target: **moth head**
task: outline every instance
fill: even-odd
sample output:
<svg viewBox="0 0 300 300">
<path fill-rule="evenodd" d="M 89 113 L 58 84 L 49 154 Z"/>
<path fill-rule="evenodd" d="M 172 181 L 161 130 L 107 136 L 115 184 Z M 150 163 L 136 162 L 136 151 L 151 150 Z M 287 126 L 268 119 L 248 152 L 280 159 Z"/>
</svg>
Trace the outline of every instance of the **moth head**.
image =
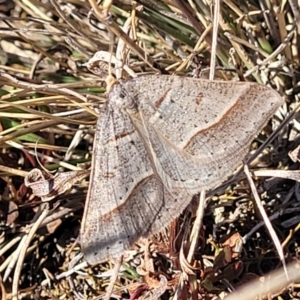
<svg viewBox="0 0 300 300">
<path fill-rule="evenodd" d="M 137 102 L 134 96 L 130 95 L 129 94 L 126 90 L 125 88 L 120 85 L 117 85 L 109 94 L 109 99 L 110 103 L 114 105 L 116 107 L 127 110 L 131 112 L 133 112 L 137 111 Z"/>
</svg>

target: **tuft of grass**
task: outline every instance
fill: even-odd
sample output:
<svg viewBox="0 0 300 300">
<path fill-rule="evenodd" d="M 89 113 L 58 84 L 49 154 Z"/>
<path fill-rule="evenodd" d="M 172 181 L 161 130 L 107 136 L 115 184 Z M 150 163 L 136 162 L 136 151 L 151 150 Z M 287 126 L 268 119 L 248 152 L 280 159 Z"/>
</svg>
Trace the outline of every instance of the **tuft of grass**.
<svg viewBox="0 0 300 300">
<path fill-rule="evenodd" d="M 117 79 L 152 73 L 163 73 L 205 77 L 209 77 L 212 49 L 216 52 L 215 67 L 215 78 L 226 80 L 248 80 L 271 86 L 285 97 L 286 103 L 252 145 L 249 154 L 255 152 L 279 125 L 290 110 L 297 106 L 299 67 L 298 40 L 300 23 L 298 13 L 293 0 L 286 2 L 222 0 L 218 15 L 218 36 L 214 47 L 213 3 L 198 0 L 148 1 L 105 1 L 97 7 L 94 1 L 35 1 L 0 1 L 0 216 L 1 220 L 0 253 L 1 293 L 3 299 L 19 298 L 38 297 L 45 298 L 91 299 L 104 295 L 114 273 L 112 261 L 93 267 L 87 267 L 79 256 L 81 250 L 77 239 L 88 185 L 88 178 L 74 184 L 70 191 L 53 199 L 46 205 L 24 185 L 24 177 L 34 168 L 64 171 L 88 170 L 90 166 L 97 111 L 105 101 L 105 79 L 111 70 Z M 141 240 L 130 252 L 119 272 L 113 290 L 113 299 L 137 299 L 149 290 L 162 299 L 211 299 L 222 298 L 250 280 L 266 280 L 267 274 L 280 266 L 277 250 L 261 220 L 245 177 L 237 175 L 209 194 L 212 198 L 204 211 L 204 226 L 201 230 L 192 265 L 183 259 L 189 251 L 183 242 L 189 238 L 194 218 L 188 210 L 162 234 L 145 241 Z M 299 195 L 298 182 L 279 178 L 265 179 L 258 177 L 255 182 L 266 211 L 281 242 L 287 263 L 297 260 L 299 239 L 298 226 Z M 298 146 L 299 125 L 296 118 L 291 125 L 275 135 L 273 140 L 252 163 L 251 167 L 284 170 L 296 170 L 299 164 L 290 160 L 287 153 Z M 298 277 L 290 276 L 293 281 L 272 290 L 256 291 L 274 298 L 296 299 L 299 292 Z M 88 63 L 97 51 L 101 51 L 102 58 Z M 182 269 L 187 276 L 182 277 Z"/>
</svg>

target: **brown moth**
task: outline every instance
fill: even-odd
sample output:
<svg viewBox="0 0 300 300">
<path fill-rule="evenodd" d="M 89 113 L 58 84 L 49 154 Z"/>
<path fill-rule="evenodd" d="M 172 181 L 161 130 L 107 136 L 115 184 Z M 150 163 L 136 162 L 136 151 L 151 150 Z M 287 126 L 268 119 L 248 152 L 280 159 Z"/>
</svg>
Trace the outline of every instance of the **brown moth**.
<svg viewBox="0 0 300 300">
<path fill-rule="evenodd" d="M 245 156 L 252 140 L 284 101 L 276 91 L 258 84 L 246 82 L 227 82 L 159 75 L 154 75 L 133 79 L 123 83 L 116 84 L 109 93 L 107 103 L 100 113 L 96 130 L 91 176 L 81 231 L 81 244 L 85 258 L 89 264 L 94 264 L 118 257 L 141 236 L 148 236 L 161 230 L 180 214 L 189 203 L 194 195 L 202 191 L 212 189 L 227 179 Z"/>
</svg>

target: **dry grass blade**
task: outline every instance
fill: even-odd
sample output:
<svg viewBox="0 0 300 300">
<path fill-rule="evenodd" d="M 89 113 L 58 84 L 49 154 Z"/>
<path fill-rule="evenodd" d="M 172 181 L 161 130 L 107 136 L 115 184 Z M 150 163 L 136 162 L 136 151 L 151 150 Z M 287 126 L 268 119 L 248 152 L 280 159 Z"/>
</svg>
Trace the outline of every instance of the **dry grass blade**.
<svg viewBox="0 0 300 300">
<path fill-rule="evenodd" d="M 285 273 L 280 269 L 269 274 L 267 278 L 263 279 L 259 279 L 248 283 L 241 287 L 236 291 L 230 295 L 228 295 L 227 299 L 232 300 L 238 300 L 242 297 L 244 300 L 248 300 L 257 299 L 257 297 L 263 298 L 264 297 L 270 297 L 270 295 L 274 295 L 279 298 L 283 291 L 290 288 L 294 288 L 294 282 L 299 282 L 300 277 L 299 272 L 299 267 L 297 263 L 293 263 L 289 265 L 288 264 L 287 269 L 289 280 L 287 280 Z"/>
<path fill-rule="evenodd" d="M 38 228 L 42 222 L 46 218 L 49 213 L 49 210 L 46 204 L 40 214 L 40 215 L 34 225 L 30 230 L 27 235 L 25 241 L 24 239 L 24 243 L 20 244 L 21 246 L 20 252 L 18 256 L 18 260 L 16 266 L 14 276 L 12 288 L 12 299 L 16 299 L 15 300 L 19 299 L 19 281 L 22 270 L 22 266 L 25 258 L 26 252 Z"/>
<path fill-rule="evenodd" d="M 294 180 L 299 182 L 300 180 L 300 171 L 290 170 L 259 170 L 254 172 L 255 176 L 268 177 L 277 177 L 289 179 Z"/>
<path fill-rule="evenodd" d="M 191 232 L 190 239 L 190 243 L 189 252 L 187 258 L 187 260 L 190 264 L 192 260 L 192 258 L 196 249 L 196 247 L 199 235 L 202 225 L 205 208 L 205 200 L 206 202 L 205 196 L 205 192 L 203 192 L 200 194 L 199 205 L 196 214 L 196 218 Z"/>
<path fill-rule="evenodd" d="M 110 283 L 107 289 L 105 297 L 102 299 L 107 300 L 109 300 L 110 299 L 113 292 L 115 283 L 123 261 L 123 257 L 120 257 L 116 262 L 114 267 L 113 270 L 113 274 L 110 279 Z"/>
<path fill-rule="evenodd" d="M 213 24 L 213 30 L 211 56 L 210 70 L 209 79 L 211 80 L 215 79 L 214 78 L 216 63 L 216 56 L 217 42 L 218 32 L 219 22 L 220 6 L 220 2 L 221 1 L 217 0 L 214 4 Z"/>
<path fill-rule="evenodd" d="M 1 269 L 5 268 L 5 272 L 3 278 L 3 282 L 6 282 L 7 279 L 14 268 L 19 258 L 23 245 L 27 238 L 27 235 L 25 235 L 21 238 L 18 238 L 11 242 L 16 242 L 20 241 L 18 247 L 14 252 L 12 256 L 6 261 L 7 263 L 2 264 Z M 10 243 L 10 248 L 13 244 L 14 243 Z"/>
<path fill-rule="evenodd" d="M 284 271 L 287 277 L 287 281 L 289 278 L 287 271 L 286 264 L 282 247 L 281 246 L 279 239 L 264 209 L 256 188 L 251 176 L 249 169 L 247 165 L 244 165 L 244 170 L 250 185 L 255 201 L 256 204 L 259 211 L 270 234 L 275 245 L 281 261 L 283 266 Z"/>
</svg>

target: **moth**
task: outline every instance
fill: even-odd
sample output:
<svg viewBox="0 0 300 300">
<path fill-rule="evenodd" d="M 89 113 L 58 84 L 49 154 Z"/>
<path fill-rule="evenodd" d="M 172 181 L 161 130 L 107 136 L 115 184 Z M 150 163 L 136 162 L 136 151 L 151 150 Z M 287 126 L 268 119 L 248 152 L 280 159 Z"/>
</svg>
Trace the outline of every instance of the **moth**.
<svg viewBox="0 0 300 300">
<path fill-rule="evenodd" d="M 185 209 L 194 195 L 218 186 L 230 176 L 247 153 L 252 140 L 284 101 L 277 92 L 267 87 L 253 83 L 213 81 L 164 75 L 150 75 L 115 84 L 108 95 L 107 101 L 99 116 L 94 143 L 90 183 L 81 230 L 81 243 L 85 259 L 91 265 L 118 257 L 142 236 L 149 236 L 162 230 Z"/>
</svg>

